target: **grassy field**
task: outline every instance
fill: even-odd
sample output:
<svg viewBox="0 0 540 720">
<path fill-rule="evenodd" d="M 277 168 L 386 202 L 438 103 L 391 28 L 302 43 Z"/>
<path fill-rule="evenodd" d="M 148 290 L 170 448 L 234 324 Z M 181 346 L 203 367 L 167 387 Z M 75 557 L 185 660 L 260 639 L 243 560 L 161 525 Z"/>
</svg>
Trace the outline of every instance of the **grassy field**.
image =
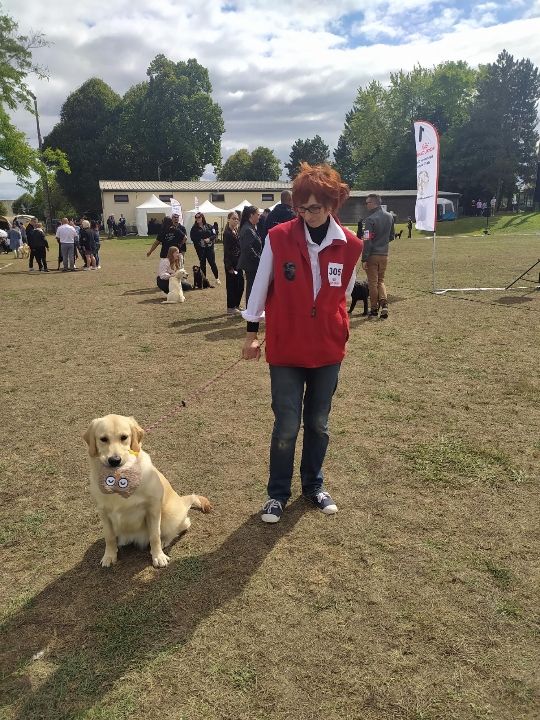
<svg viewBox="0 0 540 720">
<path fill-rule="evenodd" d="M 225 286 L 187 294 L 185 304 L 164 306 L 154 285 L 157 259 L 144 256 L 150 241 L 134 239 L 103 241 L 101 272 L 28 274 L 24 263 L 1 256 L 3 441 L 0 456 L 1 720 L 320 720 L 531 720 L 539 716 L 539 534 L 538 475 L 540 456 L 540 294 L 533 286 L 511 292 L 431 294 L 431 241 L 419 237 L 394 242 L 389 267 L 390 319 L 367 322 L 356 310 L 331 418 L 331 441 L 326 463 L 327 484 L 341 511 L 329 518 L 303 504 L 295 477 L 293 499 L 278 526 L 264 526 L 257 516 L 266 482 L 271 417 L 267 364 L 238 362 L 245 325 L 225 316 Z M 207 494 L 216 509 L 209 517 L 192 511 L 192 529 L 171 548 L 172 563 L 164 570 L 152 569 L 146 552 L 122 550 L 118 565 L 106 571 L 98 567 L 105 543 L 87 487 L 86 447 L 81 436 L 92 418 L 109 412 L 133 415 L 146 427 L 185 398 L 186 407 L 148 433 L 143 446 L 179 491 Z M 540 257 L 539 237 L 525 233 L 521 236 L 455 237 L 438 242 L 438 286 L 504 285 Z M 201 393 L 200 388 L 225 370 L 224 374 Z"/>
<path fill-rule="evenodd" d="M 540 236 L 540 212 L 521 212 L 516 214 L 512 213 L 500 213 L 487 219 L 483 217 L 462 217 L 458 220 L 441 222 L 437 224 L 437 236 L 454 236 L 458 235 L 479 236 L 484 235 L 484 230 L 488 229 L 490 235 L 503 235 L 507 236 L 514 235 L 522 236 L 533 235 Z M 404 229 L 403 236 L 407 235 L 406 224 L 397 224 L 396 230 Z M 422 234 L 413 229 L 413 237 Z"/>
</svg>

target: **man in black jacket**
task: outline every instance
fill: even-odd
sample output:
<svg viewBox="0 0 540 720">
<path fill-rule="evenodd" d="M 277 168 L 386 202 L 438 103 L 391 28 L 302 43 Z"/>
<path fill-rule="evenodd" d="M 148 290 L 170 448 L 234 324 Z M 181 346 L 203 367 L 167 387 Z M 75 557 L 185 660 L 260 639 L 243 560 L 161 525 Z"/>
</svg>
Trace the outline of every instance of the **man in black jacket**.
<svg viewBox="0 0 540 720">
<path fill-rule="evenodd" d="M 34 247 L 33 234 L 38 221 L 34 216 L 26 226 L 26 241 L 28 245 L 30 250 L 29 261 L 29 271 L 34 271 L 33 264 L 35 258 Z"/>
<path fill-rule="evenodd" d="M 274 226 L 291 220 L 296 217 L 292 207 L 292 193 L 288 190 L 284 190 L 281 194 L 281 202 L 276 205 L 272 211 L 271 211 L 266 219 L 266 234 Z"/>
</svg>

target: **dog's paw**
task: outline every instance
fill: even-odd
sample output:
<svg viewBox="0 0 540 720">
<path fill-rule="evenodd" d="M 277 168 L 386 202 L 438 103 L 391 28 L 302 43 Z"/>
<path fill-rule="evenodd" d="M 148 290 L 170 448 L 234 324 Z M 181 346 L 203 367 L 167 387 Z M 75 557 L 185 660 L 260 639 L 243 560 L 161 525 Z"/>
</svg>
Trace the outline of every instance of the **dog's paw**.
<svg viewBox="0 0 540 720">
<path fill-rule="evenodd" d="M 180 302 L 182 303 L 185 302 L 185 298 L 186 297 L 182 296 L 179 301 Z"/>
<path fill-rule="evenodd" d="M 111 553 L 105 552 L 105 553 L 101 560 L 101 567 L 105 568 L 110 566 L 116 564 L 117 560 L 117 554 L 115 553 Z"/>
<path fill-rule="evenodd" d="M 166 555 L 162 550 L 158 555 L 152 557 L 153 566 L 157 568 L 158 567 L 166 567 L 170 561 L 170 557 Z"/>
</svg>

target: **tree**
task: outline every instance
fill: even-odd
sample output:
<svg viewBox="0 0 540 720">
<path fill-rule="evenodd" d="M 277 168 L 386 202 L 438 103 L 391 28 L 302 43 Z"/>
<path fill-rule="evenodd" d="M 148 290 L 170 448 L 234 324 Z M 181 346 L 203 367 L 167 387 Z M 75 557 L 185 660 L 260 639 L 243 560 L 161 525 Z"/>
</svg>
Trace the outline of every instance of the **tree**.
<svg viewBox="0 0 540 720">
<path fill-rule="evenodd" d="M 158 179 L 158 166 L 166 167 L 167 176 L 188 179 L 198 179 L 207 164 L 219 165 L 221 136 L 224 131 L 221 109 L 211 98 L 211 86 L 207 70 L 193 59 L 175 63 L 158 54 L 147 69 L 148 80 L 131 87 L 122 98 L 100 79 L 94 77 L 68 96 L 62 108 L 60 121 L 45 140 L 46 147 L 57 146 L 64 150 L 69 159 L 72 174 L 59 173 L 58 182 L 68 198 L 80 213 L 98 214 L 101 204 L 98 183 L 99 179 Z"/>
<path fill-rule="evenodd" d="M 448 167 L 445 171 L 446 176 L 464 195 L 467 202 L 472 196 L 496 194 L 498 201 L 504 196 L 509 202 L 517 187 L 533 183 L 536 173 L 539 135 L 537 129 L 537 104 L 540 97 L 540 76 L 538 70 L 529 59 L 516 60 L 505 50 L 499 54 L 496 62 L 480 68 L 477 92 L 469 118 L 451 133 L 451 142 L 456 151 L 449 159 Z"/>
<path fill-rule="evenodd" d="M 175 63 L 160 53 L 152 62 L 147 71 L 149 80 L 132 88 L 123 99 L 120 121 L 120 145 L 129 157 L 127 164 L 131 176 L 157 179 L 158 165 L 167 163 L 168 174 L 188 180 L 199 178 L 207 164 L 219 166 L 221 157 L 220 148 L 224 127 L 221 108 L 211 97 L 212 88 L 207 70 L 194 59 Z"/>
<path fill-rule="evenodd" d="M 338 141 L 334 154 L 334 167 L 340 174 L 342 178 L 350 187 L 354 187 L 355 183 L 360 171 L 360 164 L 353 159 L 353 141 L 351 128 L 350 124 L 353 116 L 352 110 L 347 113 L 344 129 Z"/>
<path fill-rule="evenodd" d="M 29 146 L 23 133 L 17 130 L 10 121 L 7 110 L 13 110 L 21 105 L 31 112 L 30 92 L 24 81 L 29 73 L 34 73 L 41 77 L 45 76 L 44 71 L 32 62 L 32 50 L 48 45 L 42 34 L 27 36 L 17 34 L 18 25 L 9 15 L 0 15 L 0 168 L 14 172 L 20 180 L 28 178 L 33 170 L 39 170 L 39 153 Z"/>
<path fill-rule="evenodd" d="M 8 214 L 8 210 L 5 204 L 1 201 L 0 202 L 0 215 L 4 216 Z"/>
<path fill-rule="evenodd" d="M 347 115 L 343 132 L 334 155 L 336 163 L 349 184 L 362 189 L 393 189 L 414 188 L 416 184 L 416 163 L 413 130 L 413 121 L 420 119 L 431 121 L 444 137 L 442 146 L 449 151 L 448 134 L 458 125 L 468 118 L 476 90 L 477 73 L 464 62 L 445 62 L 429 70 L 417 65 L 410 73 L 399 72 L 391 74 L 389 87 L 385 87 L 374 81 L 364 88 L 360 88 L 352 108 Z"/>
<path fill-rule="evenodd" d="M 247 149 L 241 149 L 232 154 L 218 171 L 217 176 L 219 180 L 261 180 L 271 181 L 279 179 L 281 172 L 281 165 L 279 160 L 271 149 L 263 146 L 259 146 L 250 154 Z"/>
<path fill-rule="evenodd" d="M 289 162 L 284 164 L 290 179 L 294 179 L 299 171 L 300 162 L 306 162 L 312 165 L 322 164 L 328 162 L 329 158 L 329 147 L 318 134 L 314 138 L 305 140 L 299 139 L 292 145 Z"/>
<path fill-rule="evenodd" d="M 25 192 L 16 199 L 12 204 L 13 214 L 28 214 L 35 215 L 34 202 L 34 198 L 32 194 L 28 192 Z"/>
<path fill-rule="evenodd" d="M 44 141 L 45 148 L 60 147 L 67 155 L 71 172 L 59 171 L 57 175 L 58 184 L 69 200 L 80 213 L 98 213 L 101 205 L 98 181 L 114 174 L 114 167 L 118 160 L 110 154 L 110 133 L 116 133 L 117 120 L 121 99 L 108 85 L 98 78 L 92 78 L 68 96 L 61 109 L 60 120 Z"/>
<path fill-rule="evenodd" d="M 246 180 L 250 174 L 251 162 L 251 155 L 247 149 L 242 148 L 231 155 L 218 170 L 217 177 L 220 180 Z"/>
</svg>

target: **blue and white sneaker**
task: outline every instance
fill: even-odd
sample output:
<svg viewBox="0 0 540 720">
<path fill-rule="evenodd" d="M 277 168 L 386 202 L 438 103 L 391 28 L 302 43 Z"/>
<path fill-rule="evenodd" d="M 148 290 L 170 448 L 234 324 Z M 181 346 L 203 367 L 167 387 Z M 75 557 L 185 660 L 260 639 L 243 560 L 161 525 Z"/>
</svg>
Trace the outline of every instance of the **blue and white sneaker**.
<svg viewBox="0 0 540 720">
<path fill-rule="evenodd" d="M 283 512 L 284 506 L 280 501 L 270 498 L 264 503 L 262 508 L 261 521 L 268 523 L 277 523 L 280 519 Z"/>
<path fill-rule="evenodd" d="M 322 491 L 308 498 L 315 506 L 325 514 L 334 514 L 338 512 L 338 509 L 336 505 L 328 492 Z"/>
</svg>

